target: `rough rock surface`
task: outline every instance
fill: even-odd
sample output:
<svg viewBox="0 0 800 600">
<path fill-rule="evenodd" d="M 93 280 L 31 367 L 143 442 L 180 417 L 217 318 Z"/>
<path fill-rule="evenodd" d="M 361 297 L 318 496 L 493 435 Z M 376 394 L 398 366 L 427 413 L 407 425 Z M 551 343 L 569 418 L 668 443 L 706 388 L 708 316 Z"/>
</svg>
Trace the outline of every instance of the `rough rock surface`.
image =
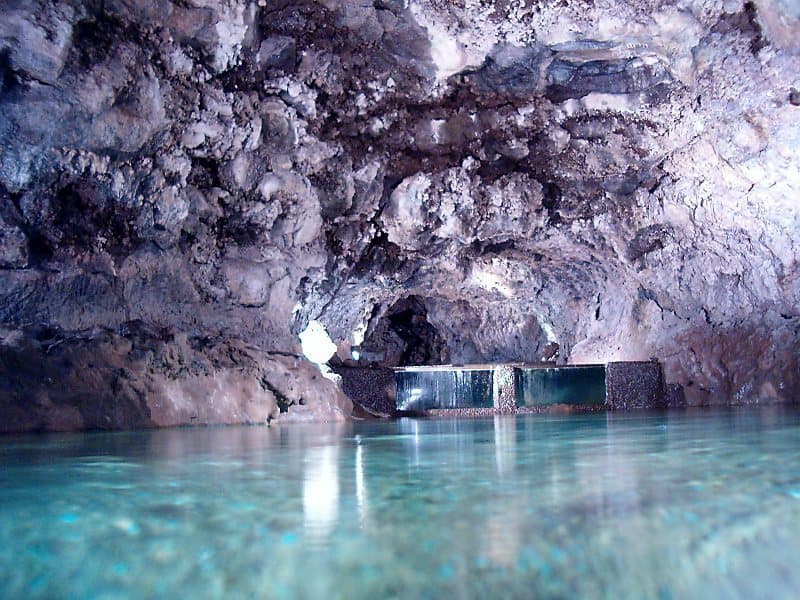
<svg viewBox="0 0 800 600">
<path fill-rule="evenodd" d="M 504 0 L 177 0 L 9 1 L 0 4 L 0 299 L 2 391 L 4 430 L 266 420 L 280 403 L 294 408 L 279 417 L 338 418 L 349 413 L 348 401 L 303 357 L 297 335 L 314 319 L 326 327 L 344 364 L 551 359 L 574 362 L 662 358 L 666 383 L 683 385 L 688 404 L 794 401 L 800 398 L 800 271 L 798 257 L 800 170 L 800 11 L 789 0 L 608 2 Z M 285 375 L 305 392 L 283 401 L 274 396 Z M 207 387 L 226 397 L 220 409 Z"/>
<path fill-rule="evenodd" d="M 49 329 L 21 332 L 3 332 L 5 349 L 0 355 L 0 368 L 5 376 L 0 381 L 0 432 L 31 430 L 115 429 L 161 426 L 248 423 L 268 423 L 274 419 L 301 421 L 310 419 L 341 420 L 351 409 L 349 402 L 341 397 L 333 383 L 323 378 L 317 368 L 296 357 L 264 352 L 236 341 L 189 338 L 184 334 L 172 336 L 136 328 L 125 327 L 122 335 L 105 331 L 65 336 Z M 320 395 L 327 395 L 330 401 L 319 406 L 312 406 Z"/>
</svg>

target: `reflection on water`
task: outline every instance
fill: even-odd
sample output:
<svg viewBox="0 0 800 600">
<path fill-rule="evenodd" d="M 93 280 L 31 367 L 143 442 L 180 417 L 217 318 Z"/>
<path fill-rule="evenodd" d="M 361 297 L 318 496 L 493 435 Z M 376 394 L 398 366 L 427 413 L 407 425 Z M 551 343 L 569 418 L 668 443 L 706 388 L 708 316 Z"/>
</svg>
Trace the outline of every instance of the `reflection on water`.
<svg viewBox="0 0 800 600">
<path fill-rule="evenodd" d="M 519 498 L 509 498 L 505 501 L 489 508 L 486 527 L 487 556 L 494 565 L 507 568 L 512 568 L 517 559 L 522 543 L 520 532 L 522 515 L 524 515 L 524 507 L 519 505 Z M 498 479 L 502 481 L 512 476 L 517 458 L 516 451 L 517 421 L 515 416 L 500 415 L 493 417 L 495 463 Z"/>
<path fill-rule="evenodd" d="M 307 597 L 444 596 L 791 597 L 800 584 L 792 558 L 800 548 L 800 415 L 790 409 L 683 413 L 598 414 L 564 417 L 537 415 L 465 420 L 413 420 L 274 428 L 251 427 L 5 438 L 0 451 L 0 597 L 98 596 Z"/>
<path fill-rule="evenodd" d="M 367 521 L 369 516 L 368 503 L 368 495 L 366 483 L 364 475 L 364 461 L 363 456 L 364 452 L 364 448 L 360 443 L 360 438 L 356 438 L 357 445 L 356 449 L 355 468 L 356 497 L 358 506 L 360 524 L 363 526 L 367 525 Z"/>
<path fill-rule="evenodd" d="M 516 417 L 507 415 L 493 417 L 494 431 L 495 458 L 498 476 L 502 478 L 504 475 L 511 474 L 516 460 Z"/>
<path fill-rule="evenodd" d="M 338 472 L 338 447 L 334 445 L 307 449 L 304 458 L 303 505 L 306 530 L 319 537 L 327 535 L 334 525 L 338 516 L 339 493 Z"/>
</svg>

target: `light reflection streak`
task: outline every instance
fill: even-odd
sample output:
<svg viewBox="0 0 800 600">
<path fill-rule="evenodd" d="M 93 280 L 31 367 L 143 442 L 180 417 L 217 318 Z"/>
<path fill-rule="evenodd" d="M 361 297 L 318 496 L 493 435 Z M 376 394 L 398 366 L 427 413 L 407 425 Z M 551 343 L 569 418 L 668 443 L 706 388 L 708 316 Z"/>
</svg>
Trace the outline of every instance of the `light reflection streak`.
<svg viewBox="0 0 800 600">
<path fill-rule="evenodd" d="M 520 504 L 518 496 L 508 497 L 498 496 L 486 521 L 487 557 L 497 566 L 507 568 L 512 567 L 516 564 L 522 544 L 522 525 L 520 515 L 524 514 L 524 507 Z M 500 481 L 513 479 L 517 457 L 516 453 L 517 443 L 517 418 L 513 416 L 501 416 L 494 416 L 495 467 Z"/>
<path fill-rule="evenodd" d="M 367 489 L 364 475 L 363 458 L 363 448 L 358 437 L 356 439 L 358 444 L 356 448 L 355 469 L 356 496 L 359 515 L 359 520 L 362 527 L 366 525 L 368 514 L 368 506 Z"/>
<path fill-rule="evenodd" d="M 501 479 L 513 472 L 516 456 L 516 417 L 512 416 L 505 416 L 495 415 L 494 420 L 495 454 L 495 460 L 498 474 Z"/>
<path fill-rule="evenodd" d="M 306 531 L 315 537 L 325 538 L 335 525 L 338 517 L 339 491 L 338 470 L 338 445 L 311 447 L 307 449 L 304 458 L 303 500 L 304 522 Z"/>
</svg>

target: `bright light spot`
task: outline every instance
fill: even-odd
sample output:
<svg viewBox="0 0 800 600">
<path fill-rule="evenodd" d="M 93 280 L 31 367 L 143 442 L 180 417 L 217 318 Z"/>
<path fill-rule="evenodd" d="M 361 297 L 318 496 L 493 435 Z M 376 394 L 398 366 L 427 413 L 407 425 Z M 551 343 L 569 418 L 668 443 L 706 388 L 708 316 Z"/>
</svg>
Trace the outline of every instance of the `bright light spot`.
<svg viewBox="0 0 800 600">
<path fill-rule="evenodd" d="M 431 54 L 433 61 L 437 68 L 437 78 L 441 80 L 447 79 L 449 76 L 462 70 L 466 64 L 464 53 L 456 39 L 450 36 L 447 31 L 442 28 L 435 26 L 429 26 L 428 31 L 431 44 Z"/>
<path fill-rule="evenodd" d="M 337 384 L 342 384 L 342 377 L 338 374 L 331 370 L 328 364 L 322 364 L 318 366 L 323 376 L 327 379 Z"/>
<path fill-rule="evenodd" d="M 500 278 L 496 274 L 486 271 L 476 270 L 472 272 L 471 278 L 474 283 L 480 287 L 488 291 L 497 291 L 507 298 L 512 297 L 513 292 L 509 286 L 502 282 Z"/>
<path fill-rule="evenodd" d="M 443 129 L 446 124 L 446 121 L 442 119 L 433 119 L 430 123 L 431 128 L 432 138 L 435 144 L 440 144 L 442 141 L 442 135 Z"/>
<path fill-rule="evenodd" d="M 315 320 L 311 320 L 305 330 L 299 336 L 303 353 L 311 362 L 321 365 L 325 363 L 335 354 L 337 349 L 327 332 L 322 324 Z"/>
<path fill-rule="evenodd" d="M 303 508 L 306 528 L 311 534 L 323 537 L 327 535 L 335 524 L 338 516 L 339 487 L 337 466 L 338 456 L 338 448 L 334 446 L 308 448 L 305 457 L 303 488 Z"/>
<path fill-rule="evenodd" d="M 542 330 L 545 334 L 548 342 L 556 342 L 557 340 L 552 326 L 546 321 L 540 319 L 539 323 Z"/>
<path fill-rule="evenodd" d="M 364 474 L 363 457 L 363 446 L 359 444 L 356 450 L 356 459 L 355 463 L 356 475 L 356 495 L 360 520 L 363 525 L 368 515 L 367 491 Z"/>
<path fill-rule="evenodd" d="M 516 461 L 516 420 L 512 417 L 495 415 L 494 420 L 495 450 L 495 457 L 498 476 L 502 477 L 512 472 Z"/>
<path fill-rule="evenodd" d="M 444 24 L 430 20 L 429 14 L 420 3 L 411 3 L 409 7 L 415 20 L 426 29 L 431 47 L 431 58 L 436 70 L 437 81 L 445 81 L 449 76 L 462 70 L 467 66 L 467 58 L 464 47 L 459 42 L 455 34 L 450 32 Z"/>
<path fill-rule="evenodd" d="M 534 314 L 539 325 L 546 337 L 548 342 L 557 342 L 557 338 L 553 327 L 542 314 L 540 311 L 534 309 Z"/>
<path fill-rule="evenodd" d="M 358 346 L 362 344 L 365 338 L 365 335 L 369 324 L 365 321 L 357 326 L 353 332 L 353 345 Z"/>
<path fill-rule="evenodd" d="M 357 350 L 353 349 L 352 351 L 351 349 L 351 355 L 353 359 L 354 360 L 358 361 L 360 358 L 360 352 Z"/>
</svg>

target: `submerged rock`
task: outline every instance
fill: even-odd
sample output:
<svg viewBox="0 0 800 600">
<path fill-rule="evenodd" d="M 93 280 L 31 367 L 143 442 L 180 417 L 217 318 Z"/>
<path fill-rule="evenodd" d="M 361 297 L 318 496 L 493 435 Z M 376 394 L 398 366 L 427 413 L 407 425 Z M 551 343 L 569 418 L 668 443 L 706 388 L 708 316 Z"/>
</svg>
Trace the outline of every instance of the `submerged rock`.
<svg viewBox="0 0 800 600">
<path fill-rule="evenodd" d="M 798 267 L 800 113 L 796 64 L 800 16 L 785 2 L 714 3 L 701 0 L 676 5 L 636 2 L 589 6 L 584 3 L 286 1 L 106 2 L 8 2 L 0 10 L 0 324 L 0 410 L 7 430 L 112 427 L 344 417 L 349 402 L 303 354 L 298 335 L 316 320 L 331 337 L 336 365 L 388 367 L 407 361 L 558 360 L 564 362 L 663 359 L 665 379 L 688 404 L 793 401 L 800 397 L 800 277 Z M 186 366 L 160 373 L 157 363 L 178 346 Z M 148 331 L 145 347 L 123 334 L 131 322 Z"/>
</svg>

